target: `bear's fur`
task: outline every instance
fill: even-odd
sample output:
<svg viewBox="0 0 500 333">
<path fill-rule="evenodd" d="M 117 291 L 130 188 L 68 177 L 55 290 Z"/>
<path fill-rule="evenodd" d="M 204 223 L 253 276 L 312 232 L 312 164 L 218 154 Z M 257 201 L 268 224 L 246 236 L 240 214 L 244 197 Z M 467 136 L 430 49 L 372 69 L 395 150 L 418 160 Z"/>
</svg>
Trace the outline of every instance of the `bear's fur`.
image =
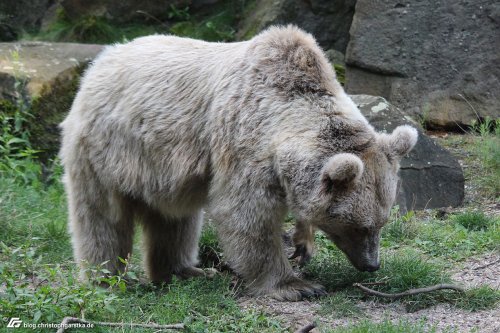
<svg viewBox="0 0 500 333">
<path fill-rule="evenodd" d="M 118 257 L 126 258 L 131 251 L 135 220 L 140 221 L 143 228 L 146 272 L 153 281 L 169 281 L 173 274 L 184 276 L 200 275 L 204 272 L 196 268 L 198 243 L 204 207 L 211 212 L 227 259 L 234 270 L 242 276 L 253 295 L 269 294 L 280 299 L 298 300 L 303 296 L 323 293 L 321 286 L 296 278 L 282 248 L 281 223 L 287 210 L 291 210 L 299 222 L 295 239 L 298 247 L 304 242 L 312 250 L 312 231 L 317 228 L 324 230 L 359 269 L 372 270 L 378 266 L 378 234 L 388 215 L 395 196 L 399 161 L 416 143 L 416 131 L 409 127 L 399 127 L 392 135 L 376 133 L 338 83 L 330 65 L 312 36 L 292 26 L 270 28 L 249 41 L 234 43 L 211 43 L 190 39 L 159 35 L 139 38 L 129 43 L 109 47 L 99 55 L 85 74 L 69 115 L 61 125 L 63 136 L 60 154 L 65 171 L 65 185 L 68 196 L 70 226 L 75 257 L 81 265 L 107 263 L 107 268 L 114 273 L 124 268 Z"/>
</svg>

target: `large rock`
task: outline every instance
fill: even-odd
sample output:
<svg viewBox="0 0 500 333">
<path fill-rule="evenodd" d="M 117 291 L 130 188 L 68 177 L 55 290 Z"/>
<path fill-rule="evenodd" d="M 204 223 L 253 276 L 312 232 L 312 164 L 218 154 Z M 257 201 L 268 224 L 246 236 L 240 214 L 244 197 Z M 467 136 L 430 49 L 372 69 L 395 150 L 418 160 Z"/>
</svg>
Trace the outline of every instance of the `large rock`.
<svg viewBox="0 0 500 333">
<path fill-rule="evenodd" d="M 409 155 L 402 160 L 400 174 L 402 182 L 396 203 L 404 210 L 458 206 L 462 203 L 464 196 L 464 177 L 460 164 L 451 154 L 419 130 L 419 139 L 416 146 Z M 384 98 L 366 95 L 351 95 L 352 99 L 359 107 L 363 114 L 376 129 L 380 131 L 390 132 L 399 125 L 408 124 L 418 127 L 410 118 L 388 102 Z"/>
<path fill-rule="evenodd" d="M 11 41 L 17 39 L 18 35 L 25 31 L 30 32 L 37 31 L 41 26 L 45 17 L 48 13 L 48 9 L 56 4 L 56 0 L 2 0 L 0 3 L 0 41 Z"/>
<path fill-rule="evenodd" d="M 351 36 L 346 53 L 346 87 L 348 92 L 354 94 L 362 93 L 381 96 L 414 115 L 419 115 L 431 127 L 457 128 L 472 124 L 475 119 L 487 117 L 500 118 L 500 3 L 494 0 L 476 1 L 458 1 L 436 0 L 411 1 L 391 0 L 382 1 L 358 0 L 350 32 Z"/>
<path fill-rule="evenodd" d="M 64 43 L 0 43 L 0 99 L 16 101 L 22 98 L 26 104 L 31 104 L 31 112 L 34 118 L 29 123 L 29 130 L 32 143 L 35 149 L 41 150 L 39 157 L 44 162 L 52 158 L 56 155 L 59 145 L 59 131 L 57 126 L 69 110 L 78 86 L 80 76 L 87 64 L 102 50 L 103 46 L 99 45 Z"/>
<path fill-rule="evenodd" d="M 297 0 L 276 0 L 272 1 L 264 0 L 257 0 L 256 2 L 248 6 L 239 30 L 237 35 L 241 39 L 247 39 L 269 26 L 279 24 L 294 24 L 313 34 L 321 46 L 326 50 L 331 49 L 335 49 L 344 53 L 349 39 L 349 30 L 354 12 L 354 7 L 357 0 L 313 0 L 309 1 Z"/>
</svg>

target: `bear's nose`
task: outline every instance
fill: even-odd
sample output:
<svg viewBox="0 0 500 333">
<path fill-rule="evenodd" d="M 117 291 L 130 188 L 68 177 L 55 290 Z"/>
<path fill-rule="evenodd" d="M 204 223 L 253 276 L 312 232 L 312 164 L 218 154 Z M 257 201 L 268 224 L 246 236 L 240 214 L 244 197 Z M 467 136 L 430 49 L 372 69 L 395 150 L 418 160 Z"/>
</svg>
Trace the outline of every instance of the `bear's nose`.
<svg viewBox="0 0 500 333">
<path fill-rule="evenodd" d="M 365 271 L 369 272 L 373 272 L 377 271 L 380 267 L 380 263 L 376 263 L 375 265 L 366 265 L 365 267 Z"/>
</svg>

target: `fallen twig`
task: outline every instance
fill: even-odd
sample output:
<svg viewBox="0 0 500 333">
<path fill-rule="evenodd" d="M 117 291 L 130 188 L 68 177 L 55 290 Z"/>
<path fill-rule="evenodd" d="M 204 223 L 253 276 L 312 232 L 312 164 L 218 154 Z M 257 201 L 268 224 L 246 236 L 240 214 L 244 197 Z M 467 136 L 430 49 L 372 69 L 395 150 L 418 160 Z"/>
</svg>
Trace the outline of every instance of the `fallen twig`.
<svg viewBox="0 0 500 333">
<path fill-rule="evenodd" d="M 483 269 L 496 264 L 499 263 L 500 263 L 500 259 L 495 261 L 473 268 L 473 270 L 478 270 Z"/>
<path fill-rule="evenodd" d="M 58 328 L 57 333 L 63 333 L 67 329 L 72 328 L 67 325 L 78 323 L 85 325 L 101 326 L 114 327 L 119 327 L 123 328 L 125 327 L 129 328 L 136 327 L 158 329 L 182 330 L 186 327 L 182 323 L 178 324 L 169 324 L 165 325 L 157 324 L 128 323 L 120 322 L 99 322 L 89 321 L 74 317 L 65 317 Z"/>
<path fill-rule="evenodd" d="M 365 286 L 360 283 L 354 283 L 353 286 L 360 289 L 364 292 L 369 295 L 386 298 L 397 299 L 402 297 L 431 292 L 442 289 L 450 289 L 455 290 L 459 292 L 464 292 L 463 289 L 457 286 L 449 284 L 440 284 L 428 287 L 423 288 L 411 289 L 404 292 L 391 294 L 387 293 L 380 292 L 369 288 Z"/>
<path fill-rule="evenodd" d="M 294 333 L 307 333 L 309 332 L 316 327 L 316 325 L 315 323 L 311 323 L 306 325 L 301 328 L 300 328 Z"/>
</svg>

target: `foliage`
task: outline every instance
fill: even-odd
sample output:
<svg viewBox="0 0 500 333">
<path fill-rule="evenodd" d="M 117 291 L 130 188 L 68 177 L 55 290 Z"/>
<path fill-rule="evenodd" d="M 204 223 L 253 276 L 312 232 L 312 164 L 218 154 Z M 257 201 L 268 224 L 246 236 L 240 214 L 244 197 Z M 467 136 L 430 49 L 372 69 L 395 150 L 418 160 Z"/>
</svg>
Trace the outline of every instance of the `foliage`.
<svg viewBox="0 0 500 333">
<path fill-rule="evenodd" d="M 474 132 L 479 133 L 479 139 L 474 150 L 481 160 L 484 169 L 486 173 L 481 180 L 481 184 L 490 194 L 496 198 L 500 198 L 500 119 L 492 120 L 490 118 L 486 118 L 483 122 L 476 123 L 472 128 Z"/>
<path fill-rule="evenodd" d="M 87 43 L 108 44 L 132 39 L 141 36 L 162 32 L 166 30 L 162 24 L 150 25 L 133 23 L 118 25 L 109 21 L 105 16 L 89 15 L 73 19 L 68 18 L 64 10 L 60 9 L 57 13 L 56 19 L 45 29 L 34 35 L 29 35 L 23 36 L 28 39 L 45 40 L 63 42 L 74 42 Z"/>
<path fill-rule="evenodd" d="M 41 167 L 33 162 L 37 156 L 37 151 L 33 149 L 30 140 L 31 134 L 27 126 L 32 119 L 30 111 L 30 105 L 24 100 L 24 88 L 26 81 L 20 72 L 20 68 L 14 68 L 14 94 L 16 98 L 15 103 L 5 100 L 0 100 L 0 173 L 3 177 L 7 176 L 25 184 L 33 184 L 38 181 L 38 177 L 41 172 Z M 10 55 L 14 64 L 19 64 L 19 55 L 17 51 L 13 51 Z"/>
</svg>

